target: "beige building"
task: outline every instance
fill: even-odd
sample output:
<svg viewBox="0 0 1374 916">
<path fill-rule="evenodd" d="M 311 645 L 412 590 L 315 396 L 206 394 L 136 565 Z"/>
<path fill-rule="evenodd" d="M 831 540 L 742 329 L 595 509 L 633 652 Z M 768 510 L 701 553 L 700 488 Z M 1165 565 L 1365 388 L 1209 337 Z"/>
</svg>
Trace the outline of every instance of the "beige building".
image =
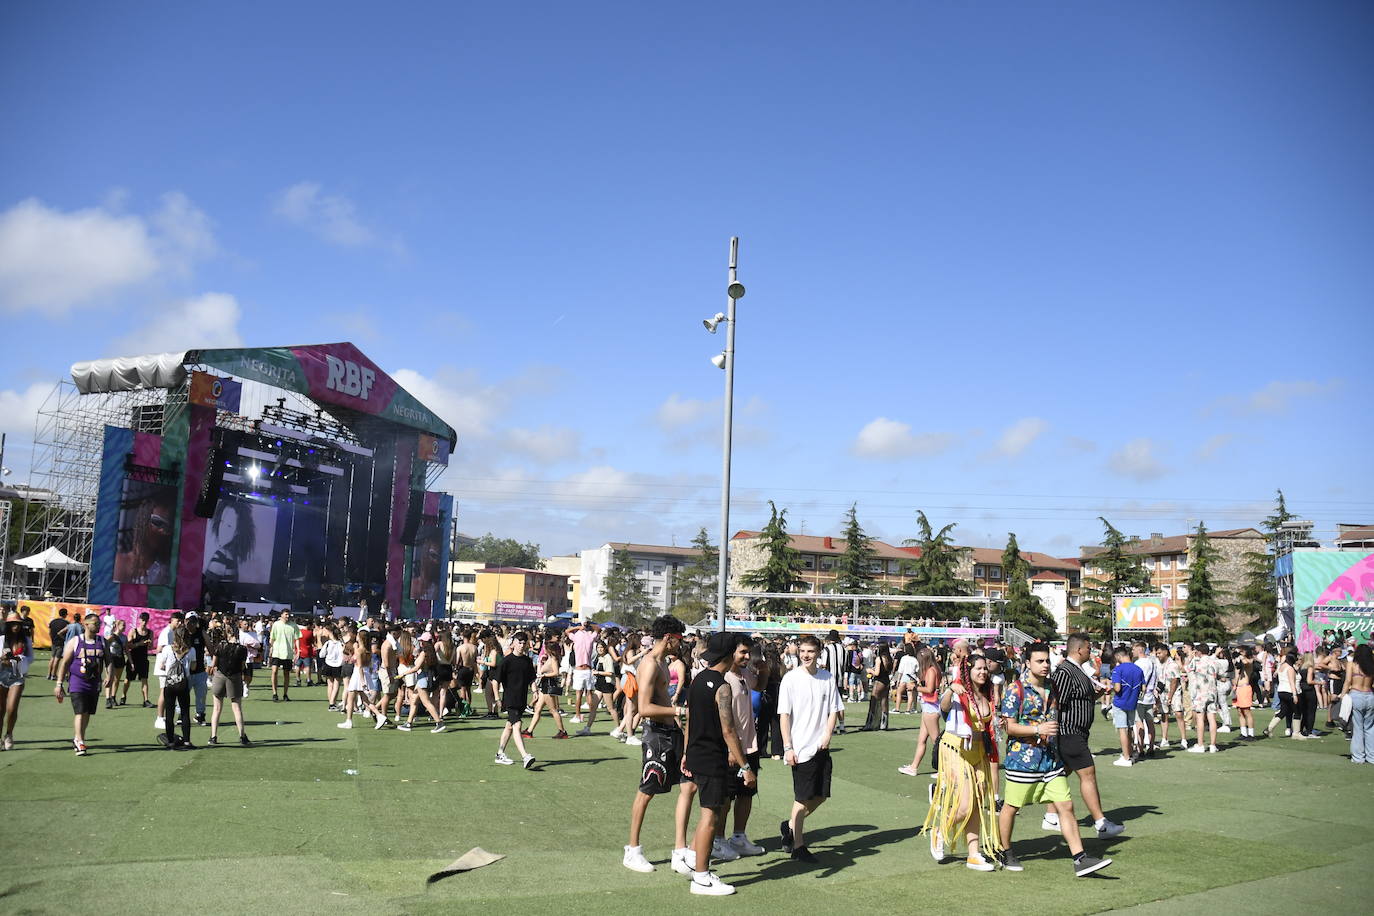
<svg viewBox="0 0 1374 916">
<path fill-rule="evenodd" d="M 544 557 L 543 564 L 544 571 L 557 575 L 567 576 L 567 593 L 568 609 L 572 611 L 575 619 L 580 619 L 581 603 L 581 575 L 582 561 L 580 555 Z"/>
<path fill-rule="evenodd" d="M 1152 588 L 1169 600 L 1170 626 L 1180 625 L 1186 621 L 1187 586 L 1190 556 L 1196 537 L 1193 533 L 1169 536 L 1153 532 L 1148 539 L 1132 538 L 1126 549 L 1127 554 L 1141 557 L 1150 576 Z M 1265 551 L 1266 543 L 1261 532 L 1253 527 L 1208 531 L 1208 540 L 1219 556 L 1212 567 L 1212 579 L 1218 602 L 1223 607 L 1231 602 L 1242 587 L 1246 569 L 1246 553 Z M 1084 587 L 1096 588 L 1099 581 L 1093 577 L 1102 571 L 1092 563 L 1094 557 L 1106 551 L 1100 546 L 1081 547 L 1081 556 Z M 1244 624 L 1243 620 L 1226 617 L 1224 621 L 1228 629 L 1235 630 Z"/>
</svg>

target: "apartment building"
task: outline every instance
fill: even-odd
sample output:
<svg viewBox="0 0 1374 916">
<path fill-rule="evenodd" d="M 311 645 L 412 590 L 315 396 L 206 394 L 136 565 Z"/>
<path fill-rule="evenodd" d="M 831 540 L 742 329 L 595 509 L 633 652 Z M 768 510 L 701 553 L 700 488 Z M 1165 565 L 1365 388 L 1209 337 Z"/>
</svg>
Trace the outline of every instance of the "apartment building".
<svg viewBox="0 0 1374 916">
<path fill-rule="evenodd" d="M 1006 573 L 1002 564 L 1003 550 L 995 548 L 972 548 L 965 554 L 958 571 L 960 576 L 973 582 L 976 594 L 994 598 L 1005 598 L 1007 588 Z M 1075 559 L 1062 559 L 1035 551 L 1021 550 L 1021 557 L 1029 565 L 1028 579 L 1033 580 L 1041 572 L 1053 572 L 1065 581 L 1067 594 L 1073 599 L 1077 598 L 1081 574 L 1081 563 Z M 1070 602 L 1076 606 L 1076 599 Z"/>
<path fill-rule="evenodd" d="M 1142 558 L 1145 568 L 1149 573 L 1152 587 L 1169 601 L 1171 626 L 1182 624 L 1186 619 L 1187 583 L 1190 573 L 1190 557 L 1196 537 L 1194 533 L 1166 536 L 1161 533 L 1152 533 L 1149 538 L 1132 537 L 1124 552 Z M 1265 551 L 1266 543 L 1261 532 L 1253 527 L 1208 531 L 1208 540 L 1219 556 L 1210 570 L 1219 605 L 1226 605 L 1243 585 L 1246 568 L 1245 554 Z M 1093 558 L 1105 552 L 1101 546 L 1085 546 L 1080 549 L 1084 587 L 1097 587 L 1100 568 L 1093 563 Z M 1226 619 L 1226 626 L 1234 630 L 1243 625 L 1244 620 Z"/>
<path fill-rule="evenodd" d="M 518 567 L 487 567 L 476 571 L 475 596 L 473 613 L 478 616 L 497 616 L 497 603 L 508 602 L 543 605 L 545 616 L 557 615 L 569 609 L 567 576 L 549 572 Z"/>
<path fill-rule="evenodd" d="M 615 553 L 624 549 L 634 563 L 635 575 L 643 582 L 652 606 L 660 613 L 667 613 L 675 604 L 680 571 L 697 560 L 701 553 L 697 548 L 615 542 L 609 542 L 597 548 L 582 551 L 580 555 L 579 614 L 585 619 L 592 619 L 606 610 L 601 591 L 613 565 Z"/>
<path fill-rule="evenodd" d="M 449 585 L 447 597 L 448 616 L 473 614 L 476 597 L 477 572 L 486 567 L 485 563 L 478 561 L 460 561 L 454 560 L 449 563 Z"/>
<path fill-rule="evenodd" d="M 572 611 L 576 619 L 580 619 L 581 603 L 581 555 L 569 555 L 543 558 L 543 571 L 567 577 L 567 592 L 568 610 Z"/>
<path fill-rule="evenodd" d="M 835 591 L 837 561 L 847 548 L 846 539 L 826 536 L 791 535 L 790 545 L 801 553 L 803 593 L 823 594 Z M 920 555 L 916 548 L 895 547 L 884 542 L 874 540 L 869 543 L 874 553 L 868 570 L 874 575 L 874 586 L 880 590 L 900 591 L 907 581 L 905 565 Z M 732 536 L 730 548 L 730 590 L 744 590 L 738 579 L 745 573 L 761 568 L 766 562 L 766 547 L 760 532 L 743 530 Z"/>
</svg>

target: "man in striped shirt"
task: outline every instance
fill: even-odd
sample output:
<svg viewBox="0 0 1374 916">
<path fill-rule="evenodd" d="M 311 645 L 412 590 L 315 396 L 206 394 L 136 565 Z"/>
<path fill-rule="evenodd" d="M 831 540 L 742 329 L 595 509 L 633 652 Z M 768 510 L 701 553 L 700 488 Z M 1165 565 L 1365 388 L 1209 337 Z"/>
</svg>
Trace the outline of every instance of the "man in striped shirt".
<svg viewBox="0 0 1374 916">
<path fill-rule="evenodd" d="M 845 679 L 845 663 L 847 652 L 842 644 L 837 629 L 830 630 L 818 659 L 818 667 L 823 668 L 830 672 L 838 692 Z M 844 717 L 845 710 L 842 693 L 840 693 L 838 707 L 839 711 L 835 734 L 845 734 Z"/>
<path fill-rule="evenodd" d="M 1069 634 L 1066 644 L 1065 658 L 1050 676 L 1051 694 L 1058 707 L 1058 745 L 1059 755 L 1066 769 L 1078 775 L 1081 795 L 1092 816 L 1099 838 L 1109 838 L 1120 834 L 1124 828 L 1106 818 L 1101 806 L 1093 758 L 1088 741 L 1098 698 L 1105 693 L 1082 667 L 1091 655 L 1091 642 L 1084 633 Z M 1061 830 L 1057 813 L 1048 812 L 1042 825 L 1047 830 Z"/>
</svg>

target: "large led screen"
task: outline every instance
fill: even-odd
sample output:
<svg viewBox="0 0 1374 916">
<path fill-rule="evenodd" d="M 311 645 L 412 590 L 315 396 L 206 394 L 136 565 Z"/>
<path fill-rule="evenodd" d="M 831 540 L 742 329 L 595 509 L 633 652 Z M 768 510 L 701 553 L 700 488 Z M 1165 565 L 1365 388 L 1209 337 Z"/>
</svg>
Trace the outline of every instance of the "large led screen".
<svg viewBox="0 0 1374 916">
<path fill-rule="evenodd" d="M 171 485 L 128 479 L 124 483 L 119 520 L 113 578 L 116 582 L 154 586 L 167 585 L 171 578 L 171 562 L 177 489 Z"/>
<path fill-rule="evenodd" d="M 240 584 L 266 584 L 271 583 L 277 524 L 277 507 L 248 500 L 224 498 L 218 502 L 214 515 L 206 529 L 205 559 L 203 573 L 206 586 Z"/>
</svg>

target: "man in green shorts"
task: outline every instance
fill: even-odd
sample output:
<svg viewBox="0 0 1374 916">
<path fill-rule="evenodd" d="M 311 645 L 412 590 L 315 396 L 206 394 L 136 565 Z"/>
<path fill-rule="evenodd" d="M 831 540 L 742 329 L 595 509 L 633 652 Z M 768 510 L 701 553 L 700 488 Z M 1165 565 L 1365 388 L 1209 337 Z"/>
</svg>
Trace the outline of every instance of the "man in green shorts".
<svg viewBox="0 0 1374 916">
<path fill-rule="evenodd" d="M 1005 724 L 1008 737 L 1006 758 L 1003 764 L 1006 780 L 1004 803 L 999 815 L 999 825 L 1004 851 L 998 860 L 1007 871 L 1022 871 L 1023 867 L 1011 850 L 1011 840 L 1015 817 L 1021 807 L 1047 803 L 1057 812 L 1060 828 L 1072 854 L 1075 876 L 1083 877 L 1110 865 L 1111 859 L 1097 858 L 1085 853 L 1073 812 L 1068 780 L 1057 752 L 1058 727 L 1047 681 L 1050 668 L 1049 646 L 1038 642 L 1026 647 L 1023 678 L 1007 686 L 999 712 Z"/>
</svg>

